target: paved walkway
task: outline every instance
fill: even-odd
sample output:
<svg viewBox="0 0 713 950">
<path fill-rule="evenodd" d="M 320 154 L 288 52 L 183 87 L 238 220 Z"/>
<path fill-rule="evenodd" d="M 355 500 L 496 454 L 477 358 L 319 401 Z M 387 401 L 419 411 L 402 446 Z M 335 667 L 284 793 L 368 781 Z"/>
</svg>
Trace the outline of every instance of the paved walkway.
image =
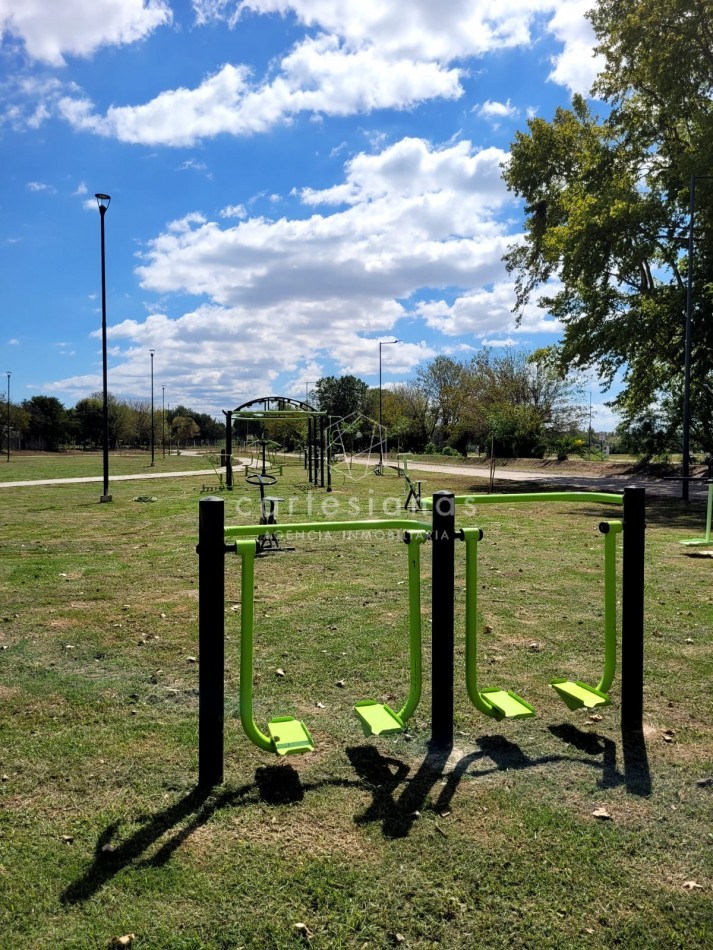
<svg viewBox="0 0 713 950">
<path fill-rule="evenodd" d="M 621 492 L 625 486 L 633 485 L 646 488 L 648 493 L 652 495 L 674 498 L 681 498 L 681 481 L 629 475 L 582 476 L 572 472 L 557 472 L 527 469 L 519 470 L 495 467 L 495 485 L 504 481 L 532 482 L 542 485 L 556 485 L 560 484 L 592 491 L 606 491 Z M 408 461 L 410 471 L 451 474 L 489 480 L 491 471 L 488 467 L 460 464 L 438 464 L 413 460 Z M 217 477 L 214 469 L 202 470 L 146 473 L 127 475 L 111 475 L 110 484 L 115 482 L 187 477 Z M 102 475 L 94 476 L 0 482 L 0 489 L 87 483 L 103 483 Z M 689 495 L 692 500 L 703 500 L 707 493 L 707 484 L 703 481 L 689 482 Z"/>
<path fill-rule="evenodd" d="M 503 481 L 532 482 L 547 485 L 565 483 L 569 486 L 594 491 L 606 491 L 621 492 L 625 486 L 643 487 L 652 495 L 681 498 L 681 481 L 630 475 L 582 476 L 570 471 L 560 472 L 527 469 L 519 470 L 495 467 L 495 485 Z M 408 459 L 409 471 L 439 472 L 481 478 L 490 480 L 490 467 L 450 464 L 438 464 Z M 702 481 L 689 482 L 689 496 L 693 499 L 703 498 L 707 492 L 707 485 Z"/>
</svg>

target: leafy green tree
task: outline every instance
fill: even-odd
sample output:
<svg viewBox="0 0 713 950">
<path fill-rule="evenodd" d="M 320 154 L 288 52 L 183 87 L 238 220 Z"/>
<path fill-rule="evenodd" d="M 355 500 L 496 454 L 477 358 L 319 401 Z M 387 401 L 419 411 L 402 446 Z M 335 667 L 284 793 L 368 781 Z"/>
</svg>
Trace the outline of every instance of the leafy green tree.
<svg viewBox="0 0 713 950">
<path fill-rule="evenodd" d="M 540 291 L 540 302 L 565 326 L 559 362 L 566 367 L 596 367 L 607 384 L 621 371 L 626 386 L 615 404 L 631 420 L 668 397 L 670 401 L 669 428 L 681 417 L 681 404 L 686 284 L 690 263 L 686 250 L 690 176 L 704 174 L 713 145 L 713 6 L 705 0 L 599 0 L 591 16 L 605 66 L 593 90 L 610 107 L 604 118 L 594 114 L 581 96 L 574 96 L 571 109 L 558 109 L 550 122 L 536 117 L 515 139 L 504 175 L 509 188 L 525 200 L 525 239 L 511 248 L 505 261 L 516 278 L 517 309 L 520 313 Z M 710 421 L 713 416 L 713 322 L 710 318 L 713 284 L 713 181 L 700 181 L 696 207 L 696 235 L 693 265 L 692 435 L 709 450 L 713 447 Z"/>
<path fill-rule="evenodd" d="M 200 433 L 200 429 L 196 422 L 189 416 L 175 416 L 172 421 L 171 425 L 179 445 L 181 441 L 185 444 L 189 439 L 196 438 Z"/>
<path fill-rule="evenodd" d="M 464 364 L 448 356 L 438 356 L 417 371 L 417 384 L 427 401 L 428 409 L 426 420 L 427 438 L 439 444 L 448 439 L 453 429 L 461 422 L 466 406 L 466 398 L 467 394 Z"/>
<path fill-rule="evenodd" d="M 318 408 L 334 418 L 344 418 L 358 412 L 368 414 L 368 401 L 369 387 L 364 381 L 352 375 L 346 375 L 339 377 L 330 376 L 321 378 L 315 384 Z"/>
<path fill-rule="evenodd" d="M 57 451 L 68 439 L 68 422 L 66 410 L 60 401 L 56 397 L 37 395 L 23 402 L 21 407 L 28 415 L 29 419 L 27 432 L 29 437 L 48 451 Z"/>
<path fill-rule="evenodd" d="M 97 446 L 102 444 L 103 432 L 103 404 L 101 396 L 92 396 L 80 400 L 76 403 L 72 411 L 74 422 L 75 438 L 78 443 L 88 446 Z"/>
</svg>

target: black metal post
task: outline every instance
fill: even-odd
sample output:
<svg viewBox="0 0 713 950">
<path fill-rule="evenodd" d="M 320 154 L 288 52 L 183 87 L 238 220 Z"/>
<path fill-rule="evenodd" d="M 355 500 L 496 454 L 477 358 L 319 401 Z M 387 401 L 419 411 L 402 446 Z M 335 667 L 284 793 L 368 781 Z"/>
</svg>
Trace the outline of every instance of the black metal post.
<svg viewBox="0 0 713 950">
<path fill-rule="evenodd" d="M 320 487 L 325 488 L 325 421 L 323 416 L 319 417 L 320 439 Z"/>
<path fill-rule="evenodd" d="M 332 448 L 331 437 L 329 434 L 327 437 L 327 492 L 331 493 L 332 489 L 331 478 Z M 330 418 L 330 430 L 331 428 L 331 416 Z"/>
<path fill-rule="evenodd" d="M 310 484 L 312 484 L 313 478 L 313 436 L 312 432 L 313 426 L 313 421 L 311 415 L 308 419 L 307 455 L 308 459 L 308 480 Z"/>
<path fill-rule="evenodd" d="M 155 437 L 154 426 L 155 422 L 154 409 L 154 350 L 150 350 L 151 362 L 151 467 L 155 466 Z"/>
<path fill-rule="evenodd" d="M 232 411 L 225 411 L 224 409 L 223 413 L 226 419 L 225 437 L 226 483 L 226 489 L 233 490 L 232 448 Z"/>
<path fill-rule="evenodd" d="M 696 177 L 693 173 L 690 177 L 689 192 L 689 224 L 688 247 L 686 313 L 684 347 L 684 380 L 683 403 L 682 480 L 682 499 L 688 502 L 689 496 L 688 478 L 690 471 L 690 381 L 692 330 L 692 293 L 694 250 L 695 183 Z"/>
<path fill-rule="evenodd" d="M 103 493 L 99 502 L 112 502 L 112 497 L 109 493 L 109 458 L 108 393 L 107 350 L 106 301 L 105 260 L 105 229 L 104 222 L 105 214 L 110 202 L 110 196 L 97 193 L 96 197 L 100 213 L 101 259 L 102 327 L 102 357 L 103 379 Z"/>
<path fill-rule="evenodd" d="M 624 492 L 623 521 L 624 521 L 622 571 L 621 707 L 621 727 L 623 732 L 641 732 L 643 727 L 644 632 L 644 579 L 645 557 L 645 488 L 625 487 Z"/>
<path fill-rule="evenodd" d="M 198 738 L 199 786 L 212 787 L 223 782 L 224 734 L 224 602 L 225 580 L 224 503 L 222 498 L 210 496 L 199 501 L 199 541 L 198 545 L 199 569 L 199 720 Z"/>
<path fill-rule="evenodd" d="M 7 371 L 7 460 L 8 464 L 10 461 L 10 443 L 11 421 L 10 383 L 11 371 Z"/>
<path fill-rule="evenodd" d="M 454 713 L 454 586 L 455 508 L 454 493 L 440 490 L 433 495 L 432 532 L 432 745 L 442 749 L 450 749 L 453 745 Z"/>
</svg>

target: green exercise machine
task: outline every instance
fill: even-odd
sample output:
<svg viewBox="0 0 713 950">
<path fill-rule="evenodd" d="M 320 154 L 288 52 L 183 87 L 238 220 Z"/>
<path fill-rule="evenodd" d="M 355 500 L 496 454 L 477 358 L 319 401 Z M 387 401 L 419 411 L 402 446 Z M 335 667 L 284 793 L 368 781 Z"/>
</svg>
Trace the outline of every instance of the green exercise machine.
<svg viewBox="0 0 713 950">
<path fill-rule="evenodd" d="M 370 700 L 358 701 L 354 708 L 366 736 L 388 735 L 401 732 L 420 701 L 422 681 L 421 639 L 420 547 L 428 538 L 427 526 L 414 527 L 414 523 L 398 519 L 349 522 L 322 522 L 293 524 L 277 530 L 288 530 L 294 534 L 403 529 L 408 557 L 408 592 L 409 600 L 408 623 L 410 663 L 410 688 L 404 705 L 396 712 L 389 705 Z M 267 723 L 267 735 L 259 729 L 255 721 L 253 703 L 254 631 L 254 567 L 256 551 L 255 526 L 239 526 L 225 528 L 225 538 L 235 538 L 234 549 L 241 560 L 240 675 L 240 719 L 247 737 L 262 750 L 284 755 L 306 753 L 314 750 L 314 741 L 305 723 L 290 716 L 274 717 Z"/>
<path fill-rule="evenodd" d="M 477 504 L 561 501 L 623 505 L 623 518 L 599 524 L 604 537 L 604 672 L 596 686 L 560 677 L 550 683 L 570 709 L 593 708 L 609 704 L 609 692 L 617 667 L 617 604 L 616 537 L 622 532 L 621 631 L 620 671 L 621 723 L 623 733 L 640 733 L 643 727 L 644 628 L 645 492 L 642 488 L 626 487 L 622 495 L 586 492 L 567 492 L 469 496 L 454 496 L 452 492 L 437 492 L 422 505 L 432 511 L 432 524 L 397 518 L 355 522 L 322 522 L 272 526 L 281 534 L 402 530 L 408 558 L 408 621 L 410 680 L 407 698 L 398 710 L 370 699 L 355 703 L 355 710 L 366 736 L 384 736 L 402 731 L 420 701 L 422 684 L 420 546 L 428 540 L 432 556 L 431 638 L 431 747 L 450 750 L 454 742 L 454 618 L 455 584 L 454 561 L 456 542 L 466 542 L 466 685 L 471 702 L 484 714 L 497 720 L 531 718 L 535 709 L 514 692 L 496 687 L 480 688 L 477 669 L 477 559 L 482 530 L 472 527 L 456 528 L 455 507 L 466 502 Z M 292 716 L 273 717 L 263 733 L 255 722 L 253 703 L 254 580 L 257 537 L 266 530 L 263 525 L 224 526 L 224 499 L 210 496 L 199 502 L 199 665 L 198 766 L 200 787 L 212 787 L 223 781 L 224 724 L 225 556 L 233 551 L 241 558 L 241 622 L 240 717 L 248 738 L 260 748 L 281 756 L 312 751 L 315 744 L 306 725 Z"/>
<path fill-rule="evenodd" d="M 690 539 L 678 542 L 685 546 L 705 546 L 713 544 L 711 537 L 711 525 L 713 514 L 713 479 L 707 479 L 708 488 L 707 501 L 707 508 L 705 534 L 704 538 Z"/>
</svg>

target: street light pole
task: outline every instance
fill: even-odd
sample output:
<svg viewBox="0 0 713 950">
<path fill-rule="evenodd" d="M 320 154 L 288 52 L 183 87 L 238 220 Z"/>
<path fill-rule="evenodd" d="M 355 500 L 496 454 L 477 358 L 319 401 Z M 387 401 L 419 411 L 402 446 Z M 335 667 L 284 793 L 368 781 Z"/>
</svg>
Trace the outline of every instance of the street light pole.
<svg viewBox="0 0 713 950">
<path fill-rule="evenodd" d="M 162 457 L 165 457 L 165 385 L 162 385 Z"/>
<path fill-rule="evenodd" d="M 102 295 L 102 356 L 103 378 L 103 493 L 100 499 L 100 503 L 111 502 L 113 497 L 109 494 L 109 466 L 108 403 L 107 376 L 106 292 L 105 269 L 105 241 L 104 218 L 111 200 L 109 195 L 98 193 L 94 195 L 97 201 L 100 214 L 101 232 L 101 273 Z"/>
<path fill-rule="evenodd" d="M 379 431 L 379 475 L 383 475 L 383 437 L 382 414 L 382 354 L 382 347 L 385 345 L 395 344 L 401 341 L 395 339 L 391 341 L 379 341 Z"/>
<path fill-rule="evenodd" d="M 154 358 L 155 350 L 151 349 L 150 351 L 151 361 L 151 467 L 155 466 L 155 450 L 154 427 Z"/>
<path fill-rule="evenodd" d="M 683 455 L 682 464 L 682 500 L 689 501 L 689 489 L 688 482 L 690 470 L 690 390 L 692 331 L 693 270 L 694 248 L 695 189 L 697 180 L 710 180 L 713 175 L 699 175 L 691 174 L 689 186 L 689 223 L 686 310 L 684 353 L 683 431 L 682 448 Z"/>
<path fill-rule="evenodd" d="M 10 411 L 11 407 L 10 398 L 10 383 L 11 371 L 7 371 L 7 462 L 10 463 L 10 432 L 11 422 Z"/>
</svg>

